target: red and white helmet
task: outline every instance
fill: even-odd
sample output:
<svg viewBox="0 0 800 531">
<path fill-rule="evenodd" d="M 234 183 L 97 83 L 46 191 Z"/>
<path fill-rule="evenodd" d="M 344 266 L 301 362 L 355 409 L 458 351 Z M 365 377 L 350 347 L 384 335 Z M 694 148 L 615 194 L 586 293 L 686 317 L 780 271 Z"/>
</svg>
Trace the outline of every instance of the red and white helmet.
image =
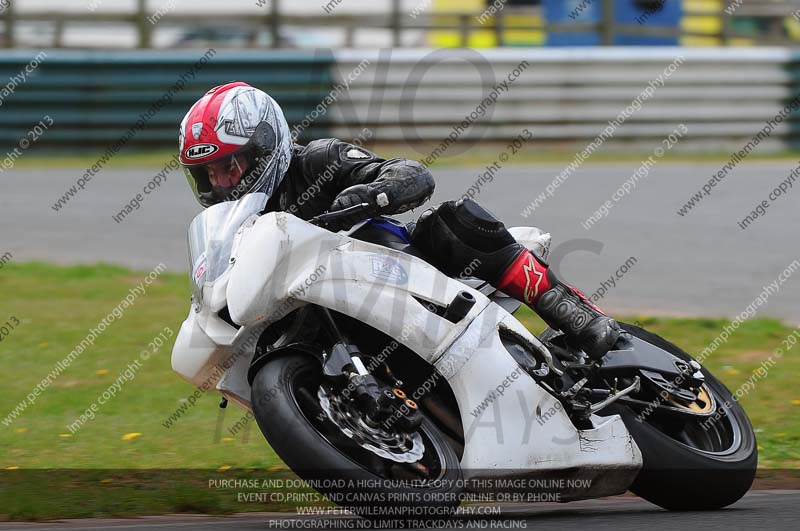
<svg viewBox="0 0 800 531">
<path fill-rule="evenodd" d="M 264 193 L 268 201 L 282 180 L 291 160 L 293 144 L 288 125 L 280 107 L 268 94 L 243 82 L 232 82 L 212 88 L 197 102 L 193 105 L 181 122 L 179 141 L 179 159 L 185 170 L 189 184 L 201 205 L 206 207 L 225 201 L 237 200 L 247 193 Z"/>
</svg>

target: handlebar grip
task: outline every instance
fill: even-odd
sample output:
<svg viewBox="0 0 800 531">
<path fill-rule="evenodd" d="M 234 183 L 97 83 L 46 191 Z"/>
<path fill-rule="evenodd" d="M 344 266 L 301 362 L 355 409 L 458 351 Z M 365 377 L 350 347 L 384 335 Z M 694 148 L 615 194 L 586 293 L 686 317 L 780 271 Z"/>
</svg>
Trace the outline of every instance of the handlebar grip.
<svg viewBox="0 0 800 531">
<path fill-rule="evenodd" d="M 368 210 L 370 207 L 370 203 L 362 203 L 337 211 L 323 213 L 308 220 L 309 223 L 319 226 L 321 226 L 337 219 L 351 215 L 359 212 Z"/>
</svg>

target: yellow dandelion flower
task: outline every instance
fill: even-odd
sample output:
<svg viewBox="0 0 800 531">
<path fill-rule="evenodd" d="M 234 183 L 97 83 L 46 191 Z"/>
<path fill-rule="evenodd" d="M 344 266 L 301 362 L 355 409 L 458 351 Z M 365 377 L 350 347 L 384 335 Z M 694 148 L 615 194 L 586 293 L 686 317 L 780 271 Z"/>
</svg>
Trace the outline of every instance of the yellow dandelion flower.
<svg viewBox="0 0 800 531">
<path fill-rule="evenodd" d="M 111 479 L 104 479 L 100 481 L 100 482 L 105 484 L 110 483 L 114 480 Z"/>
<path fill-rule="evenodd" d="M 121 439 L 125 441 L 132 440 L 141 436 L 142 434 L 143 433 L 135 432 L 131 432 L 133 433 L 128 433 L 122 436 Z"/>
<path fill-rule="evenodd" d="M 235 441 L 235 438 L 231 437 L 225 437 L 221 439 L 223 440 L 221 441 L 226 442 L 230 442 Z"/>
<path fill-rule="evenodd" d="M 7 470 L 16 470 L 20 468 L 17 466 L 9 466 L 4 468 Z"/>
<path fill-rule="evenodd" d="M 221 472 L 227 471 L 227 470 L 231 469 L 231 466 L 225 465 L 224 466 L 220 466 L 217 470 Z"/>
<path fill-rule="evenodd" d="M 17 433 L 25 433 L 29 431 L 29 429 L 25 427 L 20 427 L 22 428 L 16 428 L 14 431 Z"/>
<path fill-rule="evenodd" d="M 47 342 L 41 342 L 37 345 L 41 348 L 45 348 L 49 346 L 49 343 Z"/>
<path fill-rule="evenodd" d="M 64 438 L 69 438 L 73 437 L 73 435 L 68 433 L 63 433 L 59 434 L 59 437 Z"/>
<path fill-rule="evenodd" d="M 793 399 L 795 400 L 791 400 L 791 404 L 796 405 L 800 405 L 800 399 Z"/>
<path fill-rule="evenodd" d="M 95 371 L 96 375 L 104 375 L 109 373 L 109 370 L 107 369 L 99 369 Z"/>
</svg>

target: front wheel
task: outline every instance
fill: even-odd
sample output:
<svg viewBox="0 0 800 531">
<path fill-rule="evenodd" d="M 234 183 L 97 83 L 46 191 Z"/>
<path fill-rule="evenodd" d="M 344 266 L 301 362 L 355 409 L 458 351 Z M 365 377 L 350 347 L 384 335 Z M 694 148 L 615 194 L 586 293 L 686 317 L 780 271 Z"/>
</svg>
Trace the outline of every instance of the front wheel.
<svg viewBox="0 0 800 531">
<path fill-rule="evenodd" d="M 273 449 L 295 473 L 334 502 L 363 516 L 378 518 L 437 518 L 450 516 L 459 505 L 464 487 L 458 457 L 432 422 L 426 418 L 417 431 L 411 434 L 375 428 L 364 423 L 357 410 L 323 384 L 320 362 L 306 353 L 288 353 L 271 359 L 259 370 L 252 384 L 252 403 L 254 415 L 262 432 Z"/>
<path fill-rule="evenodd" d="M 715 510 L 737 502 L 749 489 L 755 476 L 757 461 L 757 445 L 755 435 L 747 415 L 728 389 L 704 367 L 705 388 L 716 403 L 716 414 L 709 416 L 664 414 L 656 410 L 639 410 L 618 403 L 606 409 L 602 414 L 619 413 L 643 455 L 643 466 L 630 490 L 645 499 L 668 510 Z M 621 327 L 630 334 L 688 362 L 693 359 L 680 348 L 660 337 L 634 325 L 620 323 Z"/>
</svg>

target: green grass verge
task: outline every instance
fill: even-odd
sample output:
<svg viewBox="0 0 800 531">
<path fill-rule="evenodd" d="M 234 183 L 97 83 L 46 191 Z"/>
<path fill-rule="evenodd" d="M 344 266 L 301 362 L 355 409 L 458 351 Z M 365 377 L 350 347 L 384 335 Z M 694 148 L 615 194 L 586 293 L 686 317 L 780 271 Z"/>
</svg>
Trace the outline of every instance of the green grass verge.
<svg viewBox="0 0 800 531">
<path fill-rule="evenodd" d="M 90 152 L 82 153 L 40 153 L 29 153 L 15 162 L 15 168 L 48 169 L 87 169 L 97 162 L 99 154 Z M 480 166 L 492 164 L 505 148 L 504 144 L 490 143 L 484 145 L 476 146 L 456 155 L 446 154 L 435 161 L 432 168 L 447 167 Z M 576 151 L 572 149 L 532 146 L 510 157 L 502 166 L 540 164 L 567 164 L 573 161 Z M 132 151 L 120 153 L 109 162 L 105 168 L 120 169 L 150 167 L 161 168 L 176 155 L 177 150 L 154 150 L 152 151 Z M 435 146 L 424 146 L 417 149 L 390 144 L 382 144 L 369 147 L 384 158 L 399 157 L 420 160 L 429 155 Z M 702 162 L 726 162 L 732 154 L 728 152 L 700 153 L 670 152 L 659 161 L 663 163 Z M 638 162 L 652 153 L 634 150 L 622 152 L 608 151 L 593 154 L 587 162 L 603 164 L 625 162 Z M 798 159 L 800 152 L 789 151 L 775 154 L 751 154 L 748 161 Z"/>
<path fill-rule="evenodd" d="M 68 428 L 138 358 L 141 351 L 168 326 L 176 335 L 189 307 L 188 279 L 183 275 L 161 275 L 120 319 L 112 323 L 88 350 L 81 354 L 9 427 L 0 422 L 0 446 L 8 449 L 1 457 L 0 469 L 13 465 L 22 468 L 162 468 L 268 467 L 279 463 L 274 454 L 259 441 L 259 433 L 239 434 L 238 438 L 215 437 L 219 397 L 213 393 L 206 394 L 171 428 L 161 425 L 194 390 L 171 370 L 170 357 L 172 339 L 138 368 L 134 380 L 123 384 L 116 397 L 101 406 L 96 416 L 72 436 Z M 69 353 L 146 275 L 111 266 L 61 268 L 42 264 L 6 265 L 0 272 L 0 285 L 8 294 L 4 298 L 2 322 L 14 315 L 21 323 L 0 344 L 0 358 L 14 375 L 0 401 L 0 421 Z M 233 406 L 226 411 L 224 429 L 241 416 L 242 411 Z"/>
<path fill-rule="evenodd" d="M 232 436 L 228 431 L 244 412 L 232 405 L 221 417 L 216 394 L 205 394 L 169 429 L 162 424 L 187 398 L 194 389 L 172 372 L 170 364 L 171 339 L 137 369 L 135 380 L 124 383 L 115 395 L 74 435 L 67 426 L 97 400 L 166 326 L 176 333 L 189 308 L 189 289 L 186 275 L 162 274 L 145 293 L 54 381 L 12 423 L 0 422 L 0 518 L 33 518 L 147 514 L 184 510 L 223 512 L 266 509 L 264 504 L 240 504 L 230 490 L 208 489 L 208 474 L 225 474 L 228 467 L 285 474 L 285 468 L 253 424 Z M 0 358 L 6 379 L 0 402 L 1 422 L 59 362 L 106 316 L 145 275 L 108 265 L 60 267 L 37 263 L 19 264 L 11 263 L 0 266 L 0 287 L 3 297 L 0 325 L 14 318 L 20 322 L 0 342 Z M 800 469 L 800 390 L 795 387 L 800 368 L 798 345 L 784 355 L 742 400 L 758 433 L 761 467 L 768 469 Z M 794 330 L 776 320 L 758 319 L 746 322 L 705 362 L 732 390 L 740 387 Z M 728 320 L 629 316 L 622 320 L 635 321 L 695 354 L 711 343 Z M 156 472 L 151 484 L 130 477 L 133 469 L 179 470 L 163 474 L 199 473 L 192 482 L 166 481 Z M 80 469 L 77 477 L 54 475 L 52 481 L 30 482 L 31 470 Z M 520 312 L 522 321 L 536 332 L 543 324 L 528 310 Z M 87 499 L 85 479 L 95 488 Z M 59 496 L 42 496 L 42 487 Z"/>
</svg>

